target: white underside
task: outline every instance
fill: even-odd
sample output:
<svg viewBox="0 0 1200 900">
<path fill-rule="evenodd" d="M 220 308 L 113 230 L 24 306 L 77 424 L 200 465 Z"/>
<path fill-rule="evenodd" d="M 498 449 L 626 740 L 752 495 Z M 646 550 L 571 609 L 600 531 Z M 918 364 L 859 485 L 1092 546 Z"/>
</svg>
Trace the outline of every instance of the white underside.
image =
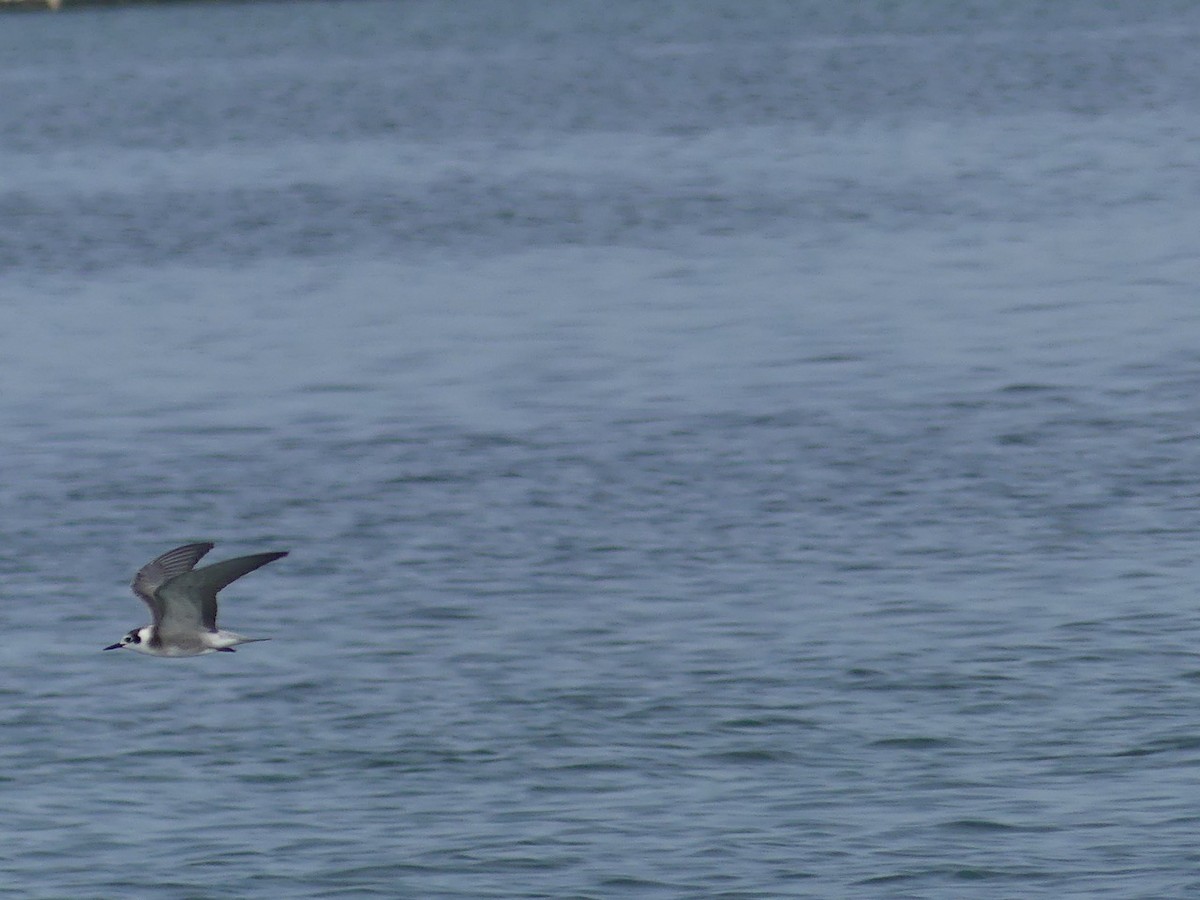
<svg viewBox="0 0 1200 900">
<path fill-rule="evenodd" d="M 224 648 L 229 648 L 245 643 L 266 640 L 249 638 L 236 633 L 220 630 L 216 632 L 201 631 L 191 632 L 185 635 L 166 635 L 161 645 L 155 646 L 150 645 L 151 626 L 146 626 L 139 630 L 140 642 L 125 644 L 123 649 L 129 649 L 147 655 L 162 657 L 191 657 L 219 651 Z"/>
</svg>

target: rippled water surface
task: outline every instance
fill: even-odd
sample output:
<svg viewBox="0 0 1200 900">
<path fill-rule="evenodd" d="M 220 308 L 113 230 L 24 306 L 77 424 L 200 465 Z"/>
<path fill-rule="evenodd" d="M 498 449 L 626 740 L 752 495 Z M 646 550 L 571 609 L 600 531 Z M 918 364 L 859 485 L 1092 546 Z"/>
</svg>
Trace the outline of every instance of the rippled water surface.
<svg viewBox="0 0 1200 900">
<path fill-rule="evenodd" d="M 0 18 L 0 627 L 0 893 L 17 898 L 1195 897 L 1200 821 L 1200 490 L 1200 205 L 1200 11 L 1191 3 L 597 3 L 299 2 L 141 6 Z M 146 617 L 126 585 L 140 564 L 180 542 L 207 539 L 223 554 L 292 551 L 223 593 L 222 625 L 272 642 L 185 661 L 98 652 Z"/>
</svg>

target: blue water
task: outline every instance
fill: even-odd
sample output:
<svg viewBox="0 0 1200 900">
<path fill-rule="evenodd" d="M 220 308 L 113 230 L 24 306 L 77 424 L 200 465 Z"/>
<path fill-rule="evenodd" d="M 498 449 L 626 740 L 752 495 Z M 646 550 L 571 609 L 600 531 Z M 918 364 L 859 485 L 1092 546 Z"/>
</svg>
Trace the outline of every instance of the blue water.
<svg viewBox="0 0 1200 900">
<path fill-rule="evenodd" d="M 1191 3 L 1087 2 L 487 3 L 295 2 L 142 6 L 0 18 L 0 697 L 0 893 L 7 897 L 286 898 L 1193 897 L 1200 891 L 1200 303 L 1200 52 L 1200 8 Z M 99 650 L 147 618 L 126 585 L 140 564 L 178 543 L 215 539 L 214 558 L 282 548 L 292 553 L 223 593 L 222 625 L 272 642 L 173 662 Z"/>
</svg>

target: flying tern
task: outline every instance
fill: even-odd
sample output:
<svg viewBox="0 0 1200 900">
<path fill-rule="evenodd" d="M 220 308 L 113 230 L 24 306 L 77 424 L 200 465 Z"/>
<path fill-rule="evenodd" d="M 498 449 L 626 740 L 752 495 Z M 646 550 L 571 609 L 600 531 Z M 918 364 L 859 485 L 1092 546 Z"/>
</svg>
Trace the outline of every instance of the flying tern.
<svg viewBox="0 0 1200 900">
<path fill-rule="evenodd" d="M 152 610 L 153 623 L 133 629 L 118 642 L 102 649 L 107 650 L 128 649 L 149 655 L 163 657 L 185 657 L 217 652 L 233 652 L 236 645 L 269 639 L 248 637 L 217 628 L 217 593 L 239 578 L 275 560 L 288 555 L 286 551 L 255 554 L 227 560 L 195 569 L 196 563 L 215 546 L 212 542 L 185 544 L 163 554 L 141 568 L 132 582 L 132 590 Z"/>
</svg>

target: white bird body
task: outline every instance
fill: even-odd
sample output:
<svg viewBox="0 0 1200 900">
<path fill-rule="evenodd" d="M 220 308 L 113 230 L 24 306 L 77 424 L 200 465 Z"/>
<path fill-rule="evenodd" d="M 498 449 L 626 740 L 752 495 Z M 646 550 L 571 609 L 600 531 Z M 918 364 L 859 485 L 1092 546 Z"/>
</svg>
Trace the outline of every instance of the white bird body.
<svg viewBox="0 0 1200 900">
<path fill-rule="evenodd" d="M 147 655 L 163 657 L 182 657 L 195 656 L 220 651 L 232 652 L 233 647 L 245 643 L 265 641 L 270 638 L 249 638 L 234 632 L 219 629 L 215 632 L 198 632 L 193 641 L 187 636 L 176 636 L 169 644 L 159 640 L 157 648 L 151 641 L 155 634 L 153 625 L 147 625 L 135 630 L 138 640 L 104 649 L 128 649 Z"/>
<path fill-rule="evenodd" d="M 163 657 L 185 657 L 217 652 L 233 652 L 236 645 L 269 639 L 251 638 L 216 627 L 218 592 L 237 579 L 274 560 L 286 556 L 287 552 L 270 552 L 235 558 L 196 569 L 195 564 L 215 546 L 209 542 L 184 545 L 167 552 L 144 566 L 136 575 L 131 586 L 135 594 L 147 604 L 155 618 L 152 624 L 131 630 L 119 642 L 103 649 L 129 649 L 147 655 Z"/>
</svg>

